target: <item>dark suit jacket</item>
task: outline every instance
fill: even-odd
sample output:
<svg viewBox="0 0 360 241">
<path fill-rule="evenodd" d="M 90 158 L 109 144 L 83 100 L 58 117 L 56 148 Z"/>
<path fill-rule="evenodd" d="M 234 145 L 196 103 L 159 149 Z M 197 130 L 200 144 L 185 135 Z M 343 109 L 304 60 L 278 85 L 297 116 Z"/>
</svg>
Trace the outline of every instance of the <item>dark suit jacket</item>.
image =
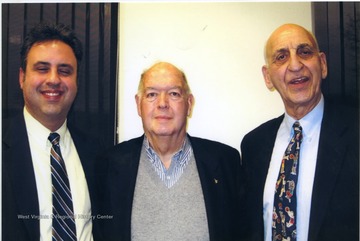
<svg viewBox="0 0 360 241">
<path fill-rule="evenodd" d="M 198 170 L 204 197 L 207 214 L 209 231 L 211 240 L 240 240 L 239 235 L 242 229 L 241 222 L 243 215 L 240 215 L 240 207 L 243 207 L 241 197 L 241 187 L 240 158 L 239 153 L 236 149 L 220 143 L 203 139 L 193 137 L 189 137 L 193 150 Z M 119 144 L 106 153 L 101 159 L 99 163 L 101 167 L 97 168 L 98 174 L 102 172 L 106 177 L 100 177 L 96 180 L 105 180 L 105 183 L 100 184 L 99 189 L 101 193 L 99 195 L 104 197 L 103 204 L 102 214 L 112 216 L 107 219 L 97 219 L 101 224 L 104 240 L 128 241 L 131 237 L 131 217 L 132 205 L 138 168 L 144 136 Z M 219 180 L 216 184 L 214 179 Z"/>
<path fill-rule="evenodd" d="M 325 101 L 323 120 L 322 120 L 313 191 L 310 217 L 308 241 L 334 241 L 359 240 L 359 158 L 359 110 L 351 111 L 346 108 L 333 105 Z M 283 115 L 261 125 L 246 135 L 243 140 L 241 146 L 242 159 L 246 172 L 246 187 L 248 217 L 250 226 L 247 240 L 263 240 L 264 235 L 263 210 L 263 191 L 274 144 L 278 129 L 285 115 Z"/>
<path fill-rule="evenodd" d="M 39 241 L 40 237 L 39 220 L 31 217 L 31 215 L 39 215 L 39 207 L 37 190 L 27 133 L 23 113 L 8 121 L 3 121 L 2 154 L 2 240 L 7 241 Z M 94 165 L 95 153 L 99 145 L 91 141 L 85 136 L 78 132 L 73 128 L 69 127 L 74 142 L 76 147 L 84 170 L 88 185 L 92 204 L 95 203 L 92 190 L 92 176 Z M 26 216 L 21 218 L 17 216 L 21 214 Z"/>
</svg>

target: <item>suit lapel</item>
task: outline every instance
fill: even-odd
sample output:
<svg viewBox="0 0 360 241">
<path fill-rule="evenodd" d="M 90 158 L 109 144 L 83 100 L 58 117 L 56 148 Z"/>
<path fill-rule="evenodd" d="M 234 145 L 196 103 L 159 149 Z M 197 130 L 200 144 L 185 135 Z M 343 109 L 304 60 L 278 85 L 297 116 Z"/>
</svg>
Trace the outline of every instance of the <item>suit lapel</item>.
<svg viewBox="0 0 360 241">
<path fill-rule="evenodd" d="M 143 137 L 135 140 L 135 143 L 124 150 L 121 151 L 121 155 L 115 155 L 117 159 L 112 159 L 109 170 L 111 174 L 110 175 L 111 181 L 116 182 L 116 185 L 112 185 L 112 193 L 118 193 L 122 195 L 128 196 L 130 194 L 126 192 L 118 192 L 118 190 L 127 190 L 133 192 L 135 188 L 136 177 L 138 169 L 140 158 L 142 145 Z M 118 200 L 113 200 L 116 202 Z"/>
<path fill-rule="evenodd" d="M 117 194 L 112 196 L 113 206 L 121 207 L 118 202 L 125 199 L 131 194 L 132 196 L 135 189 L 136 177 L 139 163 L 140 159 L 141 147 L 140 145 L 140 152 L 133 150 L 129 152 L 124 155 L 120 156 L 118 160 L 113 160 L 110 166 L 110 178 L 109 182 L 117 184 L 111 186 L 112 190 L 111 191 L 112 194 Z M 125 190 L 120 192 L 117 190 Z"/>
<path fill-rule="evenodd" d="M 208 220 L 209 230 L 210 237 L 216 237 L 218 226 L 216 221 L 220 219 L 215 211 L 220 204 L 216 203 L 219 201 L 217 197 L 223 196 L 217 192 L 222 191 L 216 188 L 215 182 L 216 184 L 222 177 L 220 173 L 218 173 L 219 161 L 212 156 L 211 155 L 211 151 L 207 150 L 194 138 L 188 136 L 190 140 L 192 147 L 198 171 L 203 193 L 206 211 Z"/>
<path fill-rule="evenodd" d="M 122 145 L 118 146 L 120 148 L 112 155 L 109 166 L 109 176 L 106 184 L 110 187 L 110 200 L 111 212 L 115 215 L 114 222 L 114 227 L 122 227 L 126 232 L 122 234 L 126 237 L 125 240 L 130 239 L 130 231 L 132 206 L 138 169 L 139 165 L 142 146 L 144 136 L 142 136 Z"/>
<path fill-rule="evenodd" d="M 285 115 L 281 115 L 281 116 L 277 118 L 270 122 L 268 126 L 264 129 L 262 134 L 259 139 L 256 140 L 256 145 L 252 146 L 251 157 L 246 157 L 253 161 L 249 164 L 245 163 L 245 164 L 250 166 L 249 170 L 247 170 L 248 180 L 251 180 L 252 183 L 247 184 L 254 187 L 253 191 L 257 191 L 263 193 L 267 176 L 268 170 L 271 160 L 274 146 L 278 130 L 283 120 L 284 116 Z M 259 196 L 264 197 L 260 193 Z"/>
<path fill-rule="evenodd" d="M 3 160 L 9 164 L 9 176 L 13 185 L 13 193 L 18 209 L 18 214 L 30 215 L 30 220 L 24 220 L 24 224 L 28 232 L 29 236 L 31 236 L 33 240 L 40 240 L 39 221 L 35 218 L 31 218 L 31 215 L 39 215 L 39 208 L 36 184 L 28 139 L 23 115 L 21 115 L 13 122 L 7 133 L 4 137 L 5 142 L 9 145 L 8 154 L 5 155 L 8 160 Z"/>
<path fill-rule="evenodd" d="M 96 189 L 97 181 L 96 176 L 95 163 L 96 155 L 98 155 L 100 150 L 102 150 L 102 147 L 98 141 L 98 139 L 90 138 L 84 133 L 70 125 L 67 126 L 69 130 L 78 154 L 82 167 L 85 177 L 89 193 L 91 205 L 91 209 L 92 215 L 97 215 L 99 206 L 99 195 L 96 194 L 97 190 Z"/>
<path fill-rule="evenodd" d="M 212 184 L 214 183 L 222 177 L 218 176 L 221 175 L 217 172 L 219 165 L 219 160 L 213 158 L 213 157 L 209 151 L 204 149 L 204 147 L 197 142 L 195 138 L 188 136 L 190 140 L 198 170 L 202 186 L 203 186 L 203 190 L 209 190 L 209 188 L 214 185 Z M 213 195 L 214 193 L 209 191 L 209 195 Z M 207 193 L 204 193 L 205 199 Z"/>
<path fill-rule="evenodd" d="M 326 210 L 328 209 L 329 201 L 331 200 L 332 190 L 336 183 L 338 174 L 341 170 L 341 166 L 343 161 L 343 154 L 345 151 L 344 143 L 346 143 L 343 133 L 345 133 L 347 127 L 336 122 L 338 119 L 335 113 L 329 109 L 325 109 L 320 135 L 317 160 L 315 176 L 313 190 L 309 229 L 309 240 L 317 240 L 317 236 L 322 223 L 325 217 Z"/>
<path fill-rule="evenodd" d="M 98 139 L 91 139 L 85 134 L 79 130 L 69 125 L 68 127 L 79 157 L 88 185 L 90 195 L 94 184 L 94 180 L 95 166 L 95 161 L 96 155 L 98 155 L 100 151 L 102 151 L 103 146 L 98 141 Z"/>
<path fill-rule="evenodd" d="M 250 146 L 247 148 L 251 148 L 251 151 L 247 153 L 248 157 L 244 157 L 251 161 L 251 163 L 244 163 L 245 165 L 246 174 L 248 182 L 246 185 L 248 185 L 248 206 L 254 206 L 256 210 L 254 215 L 249 213 L 249 217 L 251 218 L 252 227 L 257 228 L 254 230 L 252 230 L 252 237 L 254 240 L 263 239 L 264 235 L 264 228 L 263 211 L 263 194 L 268 171 L 272 156 L 274 146 L 278 130 L 283 120 L 284 115 L 281 116 L 269 122 L 267 126 L 261 129 L 262 133 L 259 138 L 255 140 L 255 143 L 250 143 L 254 146 Z"/>
</svg>

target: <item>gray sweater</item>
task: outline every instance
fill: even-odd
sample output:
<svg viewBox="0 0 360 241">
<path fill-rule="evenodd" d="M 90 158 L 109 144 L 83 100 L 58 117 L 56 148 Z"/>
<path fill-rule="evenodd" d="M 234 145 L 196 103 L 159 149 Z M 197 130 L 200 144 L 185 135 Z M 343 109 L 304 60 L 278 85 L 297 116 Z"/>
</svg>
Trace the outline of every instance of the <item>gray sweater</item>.
<svg viewBox="0 0 360 241">
<path fill-rule="evenodd" d="M 151 164 L 146 158 L 146 154 L 143 147 L 141 155 L 134 196 L 131 221 L 131 241 L 160 241 L 209 240 L 209 234 L 204 199 L 195 160 L 193 153 L 188 165 L 185 169 L 179 180 L 170 188 L 166 187 L 157 174 Z"/>
</svg>

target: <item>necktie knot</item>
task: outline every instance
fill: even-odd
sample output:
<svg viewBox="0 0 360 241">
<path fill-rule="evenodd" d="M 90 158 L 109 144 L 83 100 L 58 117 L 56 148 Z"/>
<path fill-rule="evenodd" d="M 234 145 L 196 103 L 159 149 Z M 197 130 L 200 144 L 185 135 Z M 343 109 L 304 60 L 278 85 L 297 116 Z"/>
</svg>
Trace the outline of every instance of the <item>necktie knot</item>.
<svg viewBox="0 0 360 241">
<path fill-rule="evenodd" d="M 58 133 L 54 132 L 52 134 L 51 132 L 48 138 L 48 139 L 52 144 L 53 145 L 55 146 L 59 144 L 60 139 L 60 135 Z"/>
<path fill-rule="evenodd" d="M 302 131 L 302 128 L 299 121 L 296 121 L 295 123 L 294 121 L 293 128 L 296 132 L 297 131 Z"/>
<path fill-rule="evenodd" d="M 296 140 L 301 141 L 302 139 L 302 128 L 299 122 L 300 121 L 296 121 L 295 123 L 294 121 L 293 127 L 295 134 L 295 136 Z"/>
</svg>

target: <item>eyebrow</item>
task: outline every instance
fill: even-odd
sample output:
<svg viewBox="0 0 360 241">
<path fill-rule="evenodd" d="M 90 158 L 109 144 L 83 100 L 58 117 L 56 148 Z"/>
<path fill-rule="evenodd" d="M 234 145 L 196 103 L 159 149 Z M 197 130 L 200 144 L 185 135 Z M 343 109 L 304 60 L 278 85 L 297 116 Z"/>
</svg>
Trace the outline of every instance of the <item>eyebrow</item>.
<svg viewBox="0 0 360 241">
<path fill-rule="evenodd" d="M 310 48 L 314 50 L 316 49 L 315 47 L 307 43 L 301 43 L 303 44 L 299 44 L 296 48 L 296 50 L 303 48 L 309 47 Z M 287 48 L 282 48 L 275 51 L 275 53 L 279 53 L 289 51 L 289 48 L 285 47 Z"/>
<path fill-rule="evenodd" d="M 42 61 L 39 61 L 33 64 L 33 66 L 36 66 L 34 67 L 41 65 L 50 65 L 50 63 Z"/>
<path fill-rule="evenodd" d="M 309 48 L 313 51 L 316 51 L 316 47 L 315 47 L 308 43 L 303 43 L 299 44 L 296 48 L 296 50 L 297 50 L 305 48 Z M 281 48 L 277 50 L 271 55 L 271 59 L 275 59 L 278 54 L 281 53 L 289 52 L 289 48 L 285 47 L 286 48 Z"/>
<path fill-rule="evenodd" d="M 39 61 L 35 63 L 34 62 L 33 67 L 38 67 L 36 66 L 43 65 L 50 66 L 52 65 L 48 62 L 43 61 Z M 73 71 L 74 67 L 70 64 L 62 63 L 63 64 L 58 64 L 57 67 L 67 67 L 72 69 Z"/>
<path fill-rule="evenodd" d="M 317 48 L 312 45 L 307 43 L 302 43 L 304 44 L 299 44 L 297 48 L 297 49 L 306 48 L 307 47 L 313 50 L 317 50 L 315 49 Z"/>
<path fill-rule="evenodd" d="M 184 89 L 180 86 L 174 86 L 164 89 L 167 91 L 175 89 L 183 90 Z M 163 90 L 164 88 L 151 87 L 150 85 L 150 87 L 146 87 L 145 90 L 145 91 L 150 90 Z"/>
</svg>

